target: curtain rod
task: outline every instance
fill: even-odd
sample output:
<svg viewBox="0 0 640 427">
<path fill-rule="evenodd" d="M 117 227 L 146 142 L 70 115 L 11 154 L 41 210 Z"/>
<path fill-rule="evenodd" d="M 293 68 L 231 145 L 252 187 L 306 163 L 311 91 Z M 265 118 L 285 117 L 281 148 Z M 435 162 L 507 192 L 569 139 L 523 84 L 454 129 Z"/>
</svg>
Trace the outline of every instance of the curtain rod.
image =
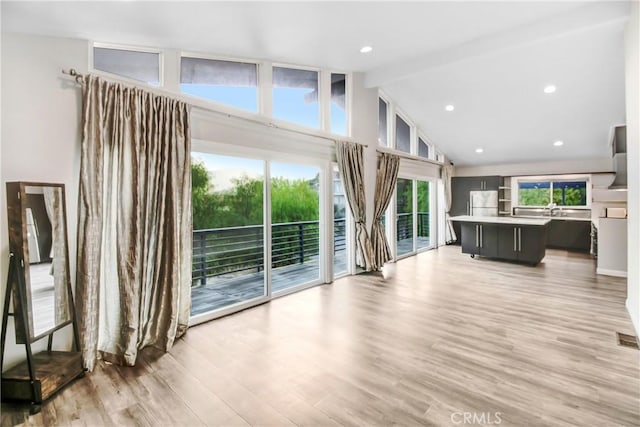
<svg viewBox="0 0 640 427">
<path fill-rule="evenodd" d="M 335 142 L 340 139 L 358 144 L 367 147 L 369 145 L 355 141 L 349 138 L 336 138 L 288 128 L 278 126 L 277 124 L 247 117 L 240 116 L 229 113 L 219 111 L 213 108 L 199 105 L 195 105 L 179 96 L 176 97 L 176 94 L 161 89 L 149 88 L 143 88 L 150 92 L 173 97 L 188 104 L 197 109 L 225 116 L 229 118 L 239 119 L 248 122 L 262 125 L 271 128 L 323 139 Z M 73 77 L 77 83 L 81 83 L 84 76 L 85 75 L 72 68 L 68 70 L 63 69 L 61 73 Z M 118 82 L 121 82 L 119 79 L 112 79 Z M 122 81 L 124 84 L 131 83 Z"/>
<path fill-rule="evenodd" d="M 379 153 L 385 153 L 394 154 L 402 158 L 432 164 L 438 166 L 444 166 L 444 163 L 439 162 L 432 159 L 425 158 L 410 154 L 402 152 L 397 151 L 386 147 L 377 147 L 376 150 Z"/>
</svg>

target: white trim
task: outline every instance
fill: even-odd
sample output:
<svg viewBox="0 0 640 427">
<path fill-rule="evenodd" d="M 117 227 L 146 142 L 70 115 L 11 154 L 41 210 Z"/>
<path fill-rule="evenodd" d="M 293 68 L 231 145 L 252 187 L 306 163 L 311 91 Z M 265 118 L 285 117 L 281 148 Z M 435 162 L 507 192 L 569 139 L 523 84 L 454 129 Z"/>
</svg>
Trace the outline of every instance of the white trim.
<svg viewBox="0 0 640 427">
<path fill-rule="evenodd" d="M 615 270 L 598 268 L 597 267 L 596 272 L 597 274 L 602 275 L 627 278 L 626 277 L 628 276 L 627 271 Z"/>
<path fill-rule="evenodd" d="M 391 109 L 392 104 L 383 92 L 379 89 L 378 94 L 377 116 L 378 118 L 378 130 L 377 134 L 379 138 L 379 126 L 380 108 L 379 101 L 381 100 L 385 103 L 386 107 L 386 134 L 387 144 L 383 145 L 378 139 L 377 147 L 383 147 L 392 149 L 391 145 L 392 143 L 390 132 L 391 126 Z"/>
<path fill-rule="evenodd" d="M 130 83 L 141 84 L 152 88 L 157 87 L 161 88 L 165 87 L 164 70 L 165 63 L 164 58 L 164 49 L 143 47 L 142 46 L 124 45 L 92 41 L 89 41 L 88 46 L 88 59 L 89 63 L 87 68 L 89 72 L 100 76 L 112 78 L 110 77 L 115 76 L 120 80 Z M 128 77 L 99 70 L 94 68 L 94 47 L 100 48 L 133 52 L 158 54 L 158 76 L 159 82 L 158 86 Z"/>
<path fill-rule="evenodd" d="M 320 278 L 312 281 L 278 291 L 272 294 L 271 300 L 285 296 L 305 290 L 321 285 L 328 284 L 322 282 Z"/>
<path fill-rule="evenodd" d="M 189 323 L 189 327 L 193 326 L 238 312 L 249 308 L 269 302 L 271 300 L 267 295 L 259 297 L 250 300 L 241 302 L 215 310 L 193 316 L 190 316 Z"/>
<path fill-rule="evenodd" d="M 264 273 L 266 288 L 265 290 L 267 298 L 272 299 L 272 242 L 272 217 L 271 213 L 272 209 L 271 204 L 271 164 L 270 160 L 263 160 L 264 171 L 263 174 L 264 177 L 263 182 L 263 237 L 264 241 L 263 245 Z"/>
<path fill-rule="evenodd" d="M 556 174 L 554 175 L 522 176 L 515 176 L 511 177 L 511 192 L 512 208 L 520 207 L 537 208 L 544 208 L 547 206 L 529 205 L 519 205 L 519 182 L 549 182 L 550 202 L 553 202 L 553 182 L 572 181 L 586 181 L 586 205 L 573 206 L 569 205 L 558 206 L 560 207 L 581 210 L 579 209 L 587 210 L 591 209 L 592 201 L 592 174 Z"/>
<path fill-rule="evenodd" d="M 213 60 L 229 62 L 233 62 L 247 64 L 253 64 L 259 67 L 262 63 L 262 61 L 221 55 L 212 54 L 210 53 L 198 52 L 183 50 L 179 50 L 180 58 L 185 57 L 197 59 Z"/>
</svg>

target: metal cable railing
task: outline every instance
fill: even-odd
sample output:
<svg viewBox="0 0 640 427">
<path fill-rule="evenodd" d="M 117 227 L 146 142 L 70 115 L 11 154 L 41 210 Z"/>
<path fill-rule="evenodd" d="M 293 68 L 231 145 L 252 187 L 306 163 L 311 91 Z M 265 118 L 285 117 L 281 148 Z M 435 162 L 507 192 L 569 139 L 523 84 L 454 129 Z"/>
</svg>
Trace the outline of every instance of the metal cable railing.
<svg viewBox="0 0 640 427">
<path fill-rule="evenodd" d="M 219 228 L 193 231 L 193 248 L 192 285 L 206 284 L 206 278 L 252 270 L 259 271 L 264 270 L 264 234 L 262 225 Z M 320 240 L 319 221 L 303 221 L 277 224 L 272 224 L 272 268 L 304 263 L 319 255 Z M 346 222 L 344 218 L 334 219 L 334 253 L 346 250 Z"/>
</svg>

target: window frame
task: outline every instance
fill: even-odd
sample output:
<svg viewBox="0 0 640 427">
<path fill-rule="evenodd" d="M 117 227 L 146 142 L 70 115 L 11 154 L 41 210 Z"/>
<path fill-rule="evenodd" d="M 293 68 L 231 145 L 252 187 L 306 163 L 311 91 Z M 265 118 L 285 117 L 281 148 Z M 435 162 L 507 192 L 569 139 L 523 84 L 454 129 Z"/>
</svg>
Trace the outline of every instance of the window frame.
<svg viewBox="0 0 640 427">
<path fill-rule="evenodd" d="M 401 153 L 417 156 L 417 129 L 415 125 L 411 119 L 409 119 L 407 114 L 403 112 L 400 108 L 394 108 L 393 125 L 393 148 Z M 409 127 L 409 152 L 404 151 L 397 149 L 397 141 L 396 139 L 397 135 L 397 117 L 400 117 Z"/>
<path fill-rule="evenodd" d="M 115 77 L 119 80 L 136 85 L 143 85 L 151 87 L 165 88 L 165 49 L 153 48 L 141 46 L 91 41 L 88 44 L 88 69 L 90 73 L 105 77 L 111 78 Z M 106 49 L 128 51 L 133 52 L 158 54 L 159 76 L 158 75 L 159 81 L 158 87 L 147 82 L 134 79 L 130 77 L 120 75 L 97 69 L 94 66 L 94 47 Z"/>
<path fill-rule="evenodd" d="M 421 159 L 434 160 L 435 154 L 435 148 L 433 144 L 429 140 L 419 129 L 417 129 L 416 144 L 416 156 L 420 157 Z M 423 157 L 419 155 L 419 141 L 420 139 L 425 143 L 428 149 L 428 157 Z"/>
<path fill-rule="evenodd" d="M 582 209 L 586 210 L 591 209 L 592 201 L 592 186 L 591 181 L 593 177 L 589 174 L 572 174 L 570 175 L 554 175 L 532 176 L 518 176 L 512 178 L 512 195 L 511 200 L 515 201 L 513 207 L 524 208 L 545 208 L 549 205 L 521 205 L 519 197 L 520 185 L 521 182 L 542 182 L 549 183 L 549 187 L 550 203 L 553 203 L 553 198 L 554 182 L 580 181 L 584 181 L 586 186 L 586 205 L 558 205 L 559 208 L 578 209 Z"/>
<path fill-rule="evenodd" d="M 395 114 L 392 114 L 393 104 L 391 100 L 381 91 L 379 91 L 378 96 L 378 103 L 377 107 L 378 113 L 378 136 L 379 134 L 379 100 L 381 100 L 387 105 L 386 112 L 386 132 L 387 144 L 384 146 L 378 138 L 378 146 L 393 149 L 395 148 L 392 145 L 392 129 L 395 130 Z"/>
<path fill-rule="evenodd" d="M 394 151 L 402 155 L 408 155 L 414 157 L 418 160 L 428 160 L 440 164 L 445 164 L 445 156 L 425 134 L 422 129 L 418 127 L 408 114 L 403 111 L 385 92 L 379 89 L 378 92 L 378 99 L 386 103 L 387 107 L 387 140 L 388 144 L 386 146 L 380 143 L 378 138 L 377 147 Z M 401 151 L 397 149 L 396 132 L 396 115 L 401 117 L 410 127 L 410 152 Z M 427 158 L 419 156 L 418 138 L 422 138 L 429 148 L 429 155 Z M 379 119 L 378 121 L 378 130 L 379 128 Z M 378 107 L 378 115 L 379 113 L 379 105 Z"/>
<path fill-rule="evenodd" d="M 182 96 L 190 100 L 199 102 L 209 103 L 221 111 L 243 116 L 250 115 L 264 115 L 263 108 L 263 96 L 261 88 L 263 79 L 262 72 L 263 62 L 249 60 L 241 58 L 235 58 L 217 55 L 187 51 L 180 51 L 178 55 L 178 60 L 176 66 L 177 84 L 176 91 Z M 253 111 L 247 110 L 217 101 L 205 98 L 198 97 L 181 91 L 180 87 L 181 83 L 181 62 L 183 57 L 219 61 L 233 62 L 245 64 L 251 64 L 256 66 L 256 71 L 257 111 Z"/>
<path fill-rule="evenodd" d="M 321 130 L 325 131 L 333 135 L 344 137 L 351 137 L 352 132 L 351 129 L 352 93 L 352 76 L 350 72 L 331 69 L 322 69 L 320 72 L 320 84 L 324 78 L 328 82 L 324 84 L 327 91 L 325 95 L 327 98 L 327 102 L 325 106 L 321 104 L 320 109 L 324 112 L 325 118 L 321 122 Z M 342 134 L 333 133 L 331 119 L 331 79 L 333 74 L 341 74 L 345 75 L 345 126 L 346 134 L 342 135 Z"/>
<path fill-rule="evenodd" d="M 326 127 L 329 119 L 326 116 L 327 112 L 325 110 L 331 101 L 330 98 L 325 100 L 326 95 L 325 91 L 330 91 L 330 87 L 326 88 L 325 78 L 326 70 L 316 67 L 275 62 L 272 62 L 270 68 L 271 80 L 265 83 L 265 90 L 270 91 L 270 105 L 265 107 L 271 113 L 267 116 L 276 123 L 282 123 L 295 129 L 304 130 L 310 130 L 322 132 L 327 132 Z M 273 113 L 273 69 L 277 67 L 306 71 L 315 71 L 318 75 L 318 127 L 310 127 L 291 121 L 279 117 L 275 117 Z M 329 80 L 330 82 L 330 73 Z"/>
</svg>

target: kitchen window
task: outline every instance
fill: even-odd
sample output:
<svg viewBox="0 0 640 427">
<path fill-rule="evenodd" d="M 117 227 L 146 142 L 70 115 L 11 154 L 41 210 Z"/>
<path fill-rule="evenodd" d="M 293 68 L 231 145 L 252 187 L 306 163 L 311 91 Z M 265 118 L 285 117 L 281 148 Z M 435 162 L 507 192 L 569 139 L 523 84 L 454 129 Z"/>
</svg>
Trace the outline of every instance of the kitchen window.
<svg viewBox="0 0 640 427">
<path fill-rule="evenodd" d="M 519 206 L 530 206 L 545 207 L 553 203 L 558 206 L 584 207 L 588 207 L 588 179 L 552 179 L 534 180 L 518 180 L 517 190 L 518 194 L 517 200 Z"/>
</svg>

